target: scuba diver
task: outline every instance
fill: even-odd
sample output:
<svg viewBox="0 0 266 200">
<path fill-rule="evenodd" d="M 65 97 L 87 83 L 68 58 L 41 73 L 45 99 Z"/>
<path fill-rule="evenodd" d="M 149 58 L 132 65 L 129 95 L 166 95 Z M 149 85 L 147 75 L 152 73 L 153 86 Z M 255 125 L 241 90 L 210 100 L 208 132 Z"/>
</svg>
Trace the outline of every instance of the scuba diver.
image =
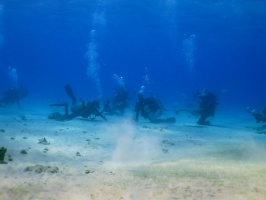
<svg viewBox="0 0 266 200">
<path fill-rule="evenodd" d="M 138 96 L 138 101 L 135 106 L 136 117 L 136 121 L 139 121 L 139 115 L 140 115 L 146 119 L 149 119 L 151 123 L 173 123 L 176 121 L 174 117 L 164 119 L 160 118 L 159 118 L 162 114 L 164 109 L 160 101 L 157 99 L 153 97 L 149 98 L 144 98 L 143 94 L 139 93 Z"/>
<path fill-rule="evenodd" d="M 201 94 L 198 93 L 196 94 L 199 94 L 199 97 L 201 100 L 198 110 L 195 112 L 198 112 L 200 116 L 199 121 L 198 119 L 197 124 L 202 125 L 210 125 L 210 122 L 206 119 L 209 117 L 210 117 L 214 116 L 216 109 L 216 108 L 218 104 L 218 97 L 212 93 L 206 90 L 203 90 Z"/>
<path fill-rule="evenodd" d="M 119 87 L 116 92 L 116 93 L 112 102 L 110 100 L 106 100 L 104 104 L 104 109 L 103 107 L 102 113 L 107 113 L 111 115 L 124 115 L 124 112 L 127 106 L 128 97 L 128 93 L 125 89 L 124 87 L 120 86 Z"/>
<path fill-rule="evenodd" d="M 127 105 L 128 96 L 128 92 L 124 89 L 126 88 L 120 86 L 117 91 L 113 100 L 112 105 L 112 111 L 115 113 L 122 115 L 124 114 L 124 110 L 126 109 Z"/>
<path fill-rule="evenodd" d="M 22 86 L 20 87 L 15 87 L 5 91 L 3 94 L 3 96 L 0 100 L 0 107 L 4 107 L 11 104 L 15 104 L 16 103 L 19 108 L 21 107 L 20 104 L 20 100 L 28 95 L 28 91 L 26 87 L 22 87 Z"/>
<path fill-rule="evenodd" d="M 199 115 L 200 117 L 197 122 L 198 125 L 210 125 L 210 122 L 206 119 L 209 117 L 210 117 L 214 116 L 218 102 L 218 97 L 214 94 L 204 89 L 201 93 L 196 91 L 195 96 L 199 97 L 201 102 L 200 101 L 199 108 L 196 110 L 188 110 L 184 109 L 176 110 L 175 113 L 177 114 L 181 111 L 185 111 L 190 113 L 191 114 L 196 116 Z"/>
<path fill-rule="evenodd" d="M 257 123 L 264 122 L 266 122 L 266 108 L 265 106 L 262 110 L 262 113 L 256 113 L 255 110 L 253 110 L 251 111 L 249 107 L 245 110 L 252 115 L 256 119 Z"/>
<path fill-rule="evenodd" d="M 98 116 L 99 116 L 105 120 L 107 120 L 102 114 L 99 110 L 100 104 L 99 106 L 99 101 L 95 100 L 90 102 L 86 102 L 83 100 L 81 100 L 81 103 L 77 103 L 77 100 L 71 87 L 69 86 L 71 85 L 66 85 L 65 88 L 66 92 L 71 99 L 72 101 L 71 109 L 71 113 L 69 113 L 69 105 L 66 103 L 50 104 L 50 106 L 63 106 L 65 110 L 64 114 L 63 115 L 58 112 L 55 112 L 49 115 L 48 118 L 49 119 L 54 119 L 58 121 L 63 121 L 70 120 L 77 117 L 81 117 L 86 118 L 91 117 L 91 119 L 93 119 Z M 94 116 L 94 117 L 91 116 L 95 115 Z"/>
</svg>

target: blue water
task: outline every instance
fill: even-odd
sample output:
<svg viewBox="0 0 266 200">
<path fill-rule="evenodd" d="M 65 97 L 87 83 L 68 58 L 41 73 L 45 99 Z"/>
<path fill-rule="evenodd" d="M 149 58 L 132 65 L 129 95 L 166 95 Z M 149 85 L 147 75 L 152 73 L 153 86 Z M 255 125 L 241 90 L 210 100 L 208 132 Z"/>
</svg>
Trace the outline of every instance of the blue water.
<svg viewBox="0 0 266 200">
<path fill-rule="evenodd" d="M 29 95 L 20 102 L 22 110 L 15 105 L 0 109 L 0 147 L 8 148 L 5 159 L 7 165 L 1 165 L 0 176 L 5 179 L 0 184 L 0 199 L 153 199 L 249 199 L 265 199 L 266 151 L 265 123 L 257 124 L 255 119 L 244 110 L 248 105 L 259 112 L 266 104 L 266 92 L 265 88 L 266 74 L 266 1 L 259 0 L 54 0 L 0 0 L 0 100 L 2 93 L 12 87 L 22 85 L 28 87 Z M 63 108 L 51 108 L 48 104 L 64 101 L 71 102 L 64 90 L 66 83 L 71 85 L 78 99 L 91 100 L 96 98 L 101 100 L 101 107 L 105 99 L 112 99 L 116 88 L 122 84 L 130 93 L 130 105 L 125 114 L 125 119 L 120 116 L 106 115 L 107 122 L 100 118 L 94 121 L 80 117 L 71 121 L 60 122 L 46 118 L 50 113 L 56 111 L 63 113 Z M 137 93 L 142 89 L 147 96 L 154 94 L 159 98 L 168 110 L 162 117 L 176 117 L 176 124 L 153 124 L 143 118 L 138 122 L 131 120 L 134 116 L 134 105 Z M 172 108 L 186 108 L 195 105 L 194 91 L 207 89 L 219 96 L 219 102 L 216 114 L 210 121 L 215 126 L 197 126 L 198 117 L 184 113 L 175 115 Z M 40 164 L 46 166 L 56 166 L 60 170 L 58 174 L 26 172 L 25 168 Z M 44 145 L 39 142 L 45 137 L 50 145 Z M 20 153 L 26 151 L 27 155 Z"/>
<path fill-rule="evenodd" d="M 17 83 L 28 86 L 30 102 L 49 101 L 56 99 L 67 98 L 63 89 L 65 84 L 71 84 L 78 97 L 86 99 L 100 98 L 104 99 L 112 97 L 114 90 L 117 86 L 117 82 L 113 77 L 114 73 L 123 78 L 127 89 L 131 91 L 133 101 L 136 93 L 143 84 L 148 91 L 160 97 L 163 102 L 170 103 L 186 101 L 185 96 L 191 97 L 196 90 L 208 89 L 220 95 L 220 107 L 229 110 L 233 108 L 244 109 L 247 105 L 260 110 L 265 104 L 266 95 L 265 91 L 266 63 L 265 57 L 266 47 L 266 1 L 228 0 L 203 1 L 191 0 L 147 0 L 143 1 L 101 0 L 60 0 L 54 1 L 26 0 L 22 1 L 14 0 L 5 0 L 0 5 L 0 88 L 1 92 L 13 86 L 15 81 L 8 75 L 8 66 L 17 69 Z"/>
</svg>

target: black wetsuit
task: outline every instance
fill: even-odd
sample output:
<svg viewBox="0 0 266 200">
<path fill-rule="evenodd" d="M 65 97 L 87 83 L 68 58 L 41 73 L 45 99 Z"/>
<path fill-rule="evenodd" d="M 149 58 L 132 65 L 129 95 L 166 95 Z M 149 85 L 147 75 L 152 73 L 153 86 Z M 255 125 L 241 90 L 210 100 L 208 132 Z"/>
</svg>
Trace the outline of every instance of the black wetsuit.
<svg viewBox="0 0 266 200">
<path fill-rule="evenodd" d="M 113 100 L 112 105 L 112 111 L 113 113 L 123 115 L 124 113 L 125 108 L 127 107 L 128 93 L 123 87 L 122 87 L 118 89 L 116 94 Z"/>
<path fill-rule="evenodd" d="M 143 98 L 143 97 L 140 93 L 139 95 L 139 100 L 136 104 L 135 107 L 136 117 L 136 121 L 140 120 L 139 119 L 139 115 L 140 115 L 146 119 L 148 119 L 153 123 L 159 123 L 164 122 L 173 123 L 175 122 L 175 118 L 173 117 L 165 119 L 158 118 L 162 115 L 163 109 L 163 108 L 159 102 L 156 98 Z"/>
<path fill-rule="evenodd" d="M 17 87 L 19 88 L 12 88 L 4 92 L 4 94 L 1 100 L 0 101 L 0 107 L 3 107 L 10 104 L 14 104 L 16 103 L 20 108 L 20 99 L 21 99 L 26 96 L 27 96 L 28 92 L 26 88 L 22 87 Z"/>
<path fill-rule="evenodd" d="M 205 119 L 209 118 L 208 117 L 214 116 L 218 102 L 217 100 L 217 96 L 210 92 L 206 92 L 205 94 L 200 96 L 201 100 L 201 102 L 198 110 L 196 111 L 199 113 L 200 117 L 197 123 L 200 125 L 208 125 L 211 123 Z"/>
<path fill-rule="evenodd" d="M 111 100 L 106 100 L 103 108 L 102 113 L 106 113 L 110 115 L 124 115 L 124 112 L 127 106 L 128 96 L 128 92 L 122 87 L 117 90 L 117 91 L 112 102 L 109 101 Z"/>
<path fill-rule="evenodd" d="M 97 117 L 95 116 L 99 116 L 105 120 L 107 120 L 102 114 L 99 110 L 99 101 L 94 100 L 96 101 L 89 102 L 81 101 L 81 103 L 77 103 L 76 97 L 75 96 L 70 86 L 68 84 L 65 88 L 68 95 L 72 100 L 71 113 L 69 113 L 69 108 L 68 110 L 69 105 L 67 103 L 51 104 L 49 105 L 52 106 L 63 106 L 65 110 L 65 112 L 63 115 L 57 112 L 53 113 L 48 116 L 49 119 L 54 119 L 60 121 L 70 120 L 74 118 L 79 117 L 87 118 L 92 116 Z"/>
</svg>

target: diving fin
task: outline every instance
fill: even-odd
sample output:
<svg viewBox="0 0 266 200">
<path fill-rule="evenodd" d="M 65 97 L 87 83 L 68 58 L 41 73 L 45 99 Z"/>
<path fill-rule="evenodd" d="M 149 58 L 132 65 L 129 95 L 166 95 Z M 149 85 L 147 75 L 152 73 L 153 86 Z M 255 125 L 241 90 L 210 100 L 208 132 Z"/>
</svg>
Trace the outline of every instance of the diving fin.
<svg viewBox="0 0 266 200">
<path fill-rule="evenodd" d="M 66 85 L 65 88 L 66 92 L 71 99 L 72 101 L 72 105 L 77 104 L 77 100 L 72 89 L 70 85 Z"/>
</svg>

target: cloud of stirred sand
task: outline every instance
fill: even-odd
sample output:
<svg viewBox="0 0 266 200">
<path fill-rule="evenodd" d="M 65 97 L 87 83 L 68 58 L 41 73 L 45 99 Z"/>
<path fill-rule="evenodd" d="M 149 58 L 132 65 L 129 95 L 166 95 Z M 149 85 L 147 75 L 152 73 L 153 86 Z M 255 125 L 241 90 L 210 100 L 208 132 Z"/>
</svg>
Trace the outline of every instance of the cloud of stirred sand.
<svg viewBox="0 0 266 200">
<path fill-rule="evenodd" d="M 145 133 L 144 131 L 138 130 L 134 123 L 129 120 L 126 120 L 108 127 L 108 133 L 114 137 L 114 149 L 112 149 L 111 158 L 111 163 L 115 165 L 141 165 L 150 163 L 155 160 L 155 158 L 159 156 L 160 152 L 159 139 L 153 135 Z"/>
</svg>

